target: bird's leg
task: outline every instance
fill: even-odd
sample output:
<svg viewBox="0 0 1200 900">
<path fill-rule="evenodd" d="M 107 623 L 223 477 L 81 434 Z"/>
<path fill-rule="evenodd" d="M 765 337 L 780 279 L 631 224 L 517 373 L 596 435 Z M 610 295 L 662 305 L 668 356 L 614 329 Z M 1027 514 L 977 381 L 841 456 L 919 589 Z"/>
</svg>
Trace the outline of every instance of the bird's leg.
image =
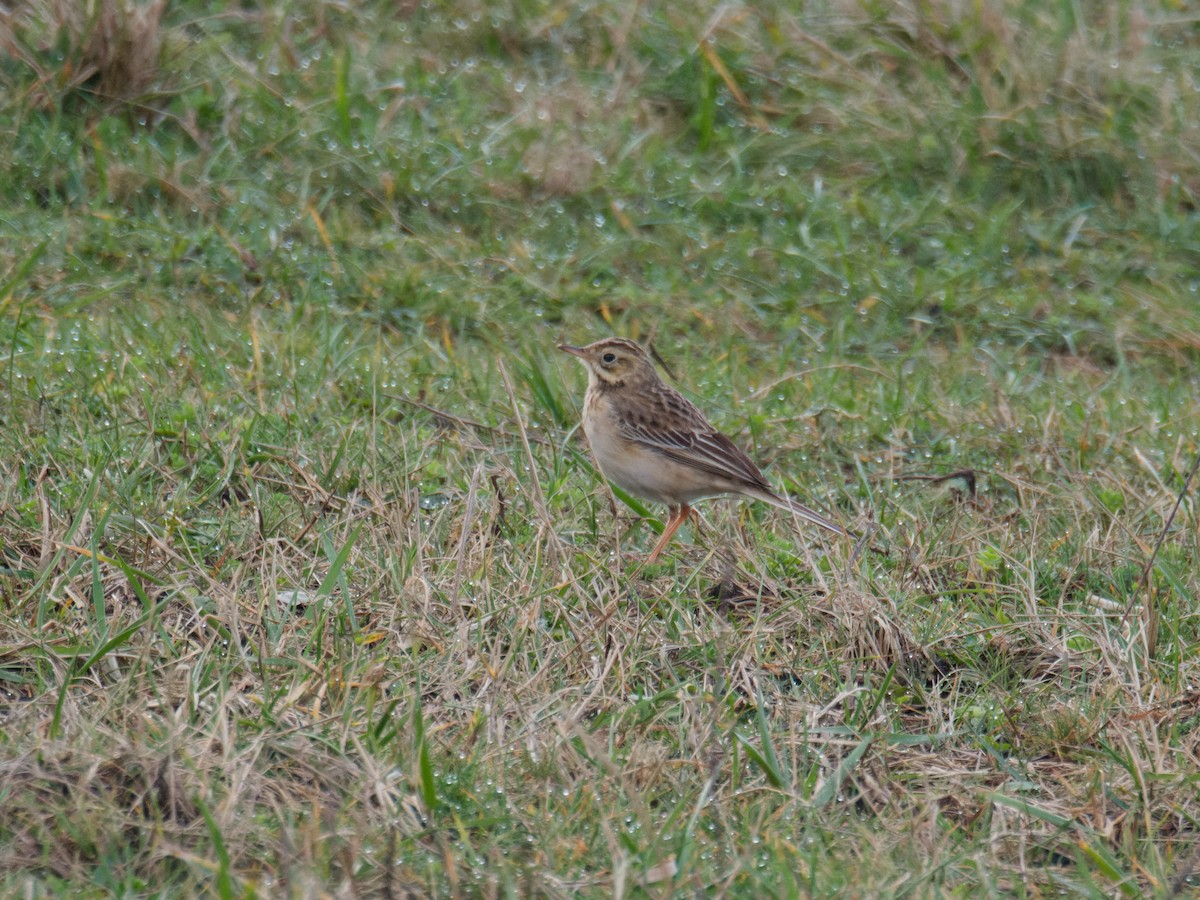
<svg viewBox="0 0 1200 900">
<path fill-rule="evenodd" d="M 678 507 L 668 507 L 668 520 L 656 545 L 647 559 L 647 563 L 653 563 L 678 529 L 691 513 L 691 509 L 686 503 Z"/>
</svg>

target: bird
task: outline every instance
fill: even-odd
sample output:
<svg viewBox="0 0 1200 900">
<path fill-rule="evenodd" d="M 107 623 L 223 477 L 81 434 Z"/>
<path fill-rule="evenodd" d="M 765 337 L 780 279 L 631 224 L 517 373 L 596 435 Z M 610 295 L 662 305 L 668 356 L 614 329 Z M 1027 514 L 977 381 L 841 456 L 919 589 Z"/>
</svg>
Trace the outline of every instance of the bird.
<svg viewBox="0 0 1200 900">
<path fill-rule="evenodd" d="M 682 523 L 692 514 L 691 505 L 700 500 L 736 494 L 766 502 L 841 536 L 850 537 L 850 532 L 826 517 L 777 493 L 757 466 L 733 441 L 714 427 L 698 407 L 661 379 L 648 352 L 639 343 L 621 338 L 606 338 L 581 347 L 563 343 L 557 348 L 580 359 L 587 370 L 588 382 L 581 415 L 583 428 L 602 475 L 627 493 L 668 506 L 668 520 L 646 563 L 654 563 Z"/>
</svg>

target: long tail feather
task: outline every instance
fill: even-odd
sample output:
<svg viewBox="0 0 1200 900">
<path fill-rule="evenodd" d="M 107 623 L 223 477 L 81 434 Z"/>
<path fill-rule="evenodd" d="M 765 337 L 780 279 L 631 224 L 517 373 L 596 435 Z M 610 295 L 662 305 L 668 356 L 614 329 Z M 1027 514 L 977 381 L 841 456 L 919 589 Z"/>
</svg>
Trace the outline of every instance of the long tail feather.
<svg viewBox="0 0 1200 900">
<path fill-rule="evenodd" d="M 757 498 L 790 512 L 800 518 L 811 523 L 822 527 L 830 531 L 845 537 L 854 537 L 849 531 L 817 512 L 788 498 L 771 493 L 764 492 L 760 494 L 754 494 Z"/>
</svg>

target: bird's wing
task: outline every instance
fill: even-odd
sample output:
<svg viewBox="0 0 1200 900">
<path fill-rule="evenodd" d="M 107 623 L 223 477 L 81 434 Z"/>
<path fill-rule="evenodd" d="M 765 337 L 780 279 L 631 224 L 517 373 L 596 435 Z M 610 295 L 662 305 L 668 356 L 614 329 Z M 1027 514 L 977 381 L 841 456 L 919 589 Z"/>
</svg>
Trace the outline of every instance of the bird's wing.
<svg viewBox="0 0 1200 900">
<path fill-rule="evenodd" d="M 726 436 L 715 429 L 697 407 L 676 391 L 669 390 L 646 398 L 648 402 L 636 412 L 621 416 L 618 423 L 625 437 L 672 459 L 725 479 L 770 492 L 770 486 L 755 463 Z"/>
<path fill-rule="evenodd" d="M 731 490 L 741 490 L 841 535 L 849 535 L 845 529 L 813 510 L 775 492 L 754 462 L 727 437 L 712 426 L 697 407 L 673 389 L 645 397 L 644 404 L 629 407 L 624 415 L 618 415 L 618 425 L 624 437 L 669 458 L 708 473 L 729 483 Z"/>
</svg>

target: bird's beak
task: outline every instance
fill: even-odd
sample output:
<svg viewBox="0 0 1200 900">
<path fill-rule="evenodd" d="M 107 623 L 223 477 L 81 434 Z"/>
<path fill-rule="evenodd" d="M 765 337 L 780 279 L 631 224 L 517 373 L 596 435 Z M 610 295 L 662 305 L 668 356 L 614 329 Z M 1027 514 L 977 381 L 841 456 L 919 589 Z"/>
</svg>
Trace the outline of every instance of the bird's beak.
<svg viewBox="0 0 1200 900">
<path fill-rule="evenodd" d="M 558 345 L 558 349 L 562 351 L 578 357 L 582 359 L 586 358 L 583 348 L 563 343 Z"/>
</svg>

